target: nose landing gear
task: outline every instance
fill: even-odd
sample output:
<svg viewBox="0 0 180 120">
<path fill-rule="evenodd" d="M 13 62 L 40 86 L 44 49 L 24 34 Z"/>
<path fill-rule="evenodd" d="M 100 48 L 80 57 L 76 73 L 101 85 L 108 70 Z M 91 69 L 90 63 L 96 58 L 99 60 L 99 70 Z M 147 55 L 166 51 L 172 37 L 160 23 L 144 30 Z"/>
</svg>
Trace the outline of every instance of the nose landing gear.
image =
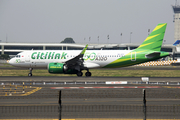
<svg viewBox="0 0 180 120">
<path fill-rule="evenodd" d="M 33 68 L 29 68 L 30 72 L 29 74 L 28 72 L 28 76 L 31 77 L 32 76 L 32 72 Z"/>
</svg>

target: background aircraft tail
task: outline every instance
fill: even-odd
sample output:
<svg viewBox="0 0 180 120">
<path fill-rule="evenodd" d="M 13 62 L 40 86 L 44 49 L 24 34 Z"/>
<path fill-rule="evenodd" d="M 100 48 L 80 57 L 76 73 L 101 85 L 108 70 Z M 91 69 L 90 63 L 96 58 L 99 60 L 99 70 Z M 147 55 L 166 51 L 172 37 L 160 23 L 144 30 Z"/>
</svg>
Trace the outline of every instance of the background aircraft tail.
<svg viewBox="0 0 180 120">
<path fill-rule="evenodd" d="M 178 40 L 172 45 L 177 46 L 180 42 L 180 40 Z"/>
<path fill-rule="evenodd" d="M 159 23 L 151 33 L 144 41 L 136 50 L 143 49 L 147 49 L 155 51 L 160 51 L 161 49 L 162 44 L 166 28 L 167 24 L 168 23 L 160 23 L 160 25 Z"/>
</svg>

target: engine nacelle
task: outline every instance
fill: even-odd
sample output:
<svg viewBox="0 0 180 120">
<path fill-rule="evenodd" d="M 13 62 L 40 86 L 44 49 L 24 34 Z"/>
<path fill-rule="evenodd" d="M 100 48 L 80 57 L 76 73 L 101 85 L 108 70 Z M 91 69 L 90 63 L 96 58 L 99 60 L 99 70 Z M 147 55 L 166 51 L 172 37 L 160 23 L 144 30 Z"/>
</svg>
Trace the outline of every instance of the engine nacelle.
<svg viewBox="0 0 180 120">
<path fill-rule="evenodd" d="M 49 73 L 58 74 L 64 73 L 65 74 L 76 74 L 78 71 L 74 69 L 68 69 L 66 65 L 63 63 L 49 63 L 48 66 L 48 71 Z"/>
</svg>

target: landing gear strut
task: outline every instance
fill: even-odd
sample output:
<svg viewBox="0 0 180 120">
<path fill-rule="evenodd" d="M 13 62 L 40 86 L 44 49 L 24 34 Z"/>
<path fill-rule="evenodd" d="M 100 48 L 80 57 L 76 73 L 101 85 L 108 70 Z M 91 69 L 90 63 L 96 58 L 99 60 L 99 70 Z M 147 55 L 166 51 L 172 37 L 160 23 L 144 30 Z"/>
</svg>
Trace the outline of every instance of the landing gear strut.
<svg viewBox="0 0 180 120">
<path fill-rule="evenodd" d="M 31 77 L 32 76 L 32 72 L 33 68 L 29 68 L 30 72 L 29 74 L 28 72 L 28 76 Z"/>
<path fill-rule="evenodd" d="M 86 73 L 85 72 L 86 77 L 91 77 L 91 71 L 90 73 L 88 69 Z"/>
</svg>

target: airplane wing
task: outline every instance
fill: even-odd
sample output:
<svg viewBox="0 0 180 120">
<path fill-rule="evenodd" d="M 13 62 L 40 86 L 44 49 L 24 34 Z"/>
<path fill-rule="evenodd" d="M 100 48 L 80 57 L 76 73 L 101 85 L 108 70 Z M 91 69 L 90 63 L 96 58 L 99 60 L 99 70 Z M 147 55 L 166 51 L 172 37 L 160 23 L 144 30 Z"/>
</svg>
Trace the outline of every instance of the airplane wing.
<svg viewBox="0 0 180 120">
<path fill-rule="evenodd" d="M 80 67 L 83 66 L 84 59 L 83 58 L 85 52 L 88 46 L 88 43 L 83 50 L 82 50 L 80 54 L 73 58 L 65 62 L 66 66 L 66 67 L 70 68 L 74 68 L 79 71 L 80 71 Z"/>
</svg>

